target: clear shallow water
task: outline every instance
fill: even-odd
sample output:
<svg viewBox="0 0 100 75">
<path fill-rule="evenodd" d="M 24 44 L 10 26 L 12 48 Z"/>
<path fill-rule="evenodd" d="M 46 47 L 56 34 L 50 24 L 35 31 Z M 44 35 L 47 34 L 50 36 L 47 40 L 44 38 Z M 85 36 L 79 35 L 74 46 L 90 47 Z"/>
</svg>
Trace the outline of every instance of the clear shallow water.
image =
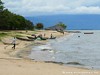
<svg viewBox="0 0 100 75">
<path fill-rule="evenodd" d="M 34 59 L 38 61 L 50 61 L 61 62 L 65 63 L 72 62 L 77 62 L 81 64 L 83 65 L 81 65 L 69 64 L 71 65 L 85 67 L 87 68 L 100 69 L 100 31 L 91 31 L 90 32 L 94 32 L 94 34 L 84 34 L 84 32 L 89 32 L 89 31 L 81 31 L 81 33 L 78 33 L 72 34 L 68 36 L 67 36 L 54 40 L 51 41 L 45 45 L 37 46 L 35 46 L 32 50 L 31 55 L 30 53 L 29 58 Z M 79 36 L 81 37 L 78 37 Z"/>
</svg>

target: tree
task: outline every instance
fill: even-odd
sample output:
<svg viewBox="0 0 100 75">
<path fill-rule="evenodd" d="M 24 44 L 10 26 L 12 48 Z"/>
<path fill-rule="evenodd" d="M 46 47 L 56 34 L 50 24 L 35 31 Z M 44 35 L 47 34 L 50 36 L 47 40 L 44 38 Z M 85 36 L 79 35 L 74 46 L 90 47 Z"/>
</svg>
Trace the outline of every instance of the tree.
<svg viewBox="0 0 100 75">
<path fill-rule="evenodd" d="M 41 23 L 37 23 L 35 27 L 36 29 L 40 29 L 39 30 L 44 28 L 44 25 Z"/>
<path fill-rule="evenodd" d="M 32 29 L 33 31 L 34 27 L 34 26 L 32 22 L 24 18 L 23 16 L 15 14 L 11 12 L 7 9 L 2 9 L 4 8 L 3 4 L 4 3 L 0 0 L 0 11 L 1 9 L 0 16 L 0 30 L 17 30 L 15 29 L 20 30 L 22 30 L 29 29 L 27 30 Z"/>
<path fill-rule="evenodd" d="M 3 11 L 4 7 L 3 4 L 4 3 L 0 0 L 0 12 Z"/>
<path fill-rule="evenodd" d="M 63 23 L 61 22 L 57 23 L 59 24 L 55 24 L 62 27 L 65 29 L 68 27 Z"/>
</svg>

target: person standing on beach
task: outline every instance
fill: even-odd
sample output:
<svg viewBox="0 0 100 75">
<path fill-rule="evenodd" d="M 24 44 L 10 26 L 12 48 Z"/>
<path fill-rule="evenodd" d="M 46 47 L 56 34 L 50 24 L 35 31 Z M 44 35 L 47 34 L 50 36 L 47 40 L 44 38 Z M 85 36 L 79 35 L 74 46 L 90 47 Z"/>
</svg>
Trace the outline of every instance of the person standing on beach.
<svg viewBox="0 0 100 75">
<path fill-rule="evenodd" d="M 16 38 L 14 37 L 12 42 L 13 46 L 12 49 L 15 49 L 16 45 Z"/>
</svg>

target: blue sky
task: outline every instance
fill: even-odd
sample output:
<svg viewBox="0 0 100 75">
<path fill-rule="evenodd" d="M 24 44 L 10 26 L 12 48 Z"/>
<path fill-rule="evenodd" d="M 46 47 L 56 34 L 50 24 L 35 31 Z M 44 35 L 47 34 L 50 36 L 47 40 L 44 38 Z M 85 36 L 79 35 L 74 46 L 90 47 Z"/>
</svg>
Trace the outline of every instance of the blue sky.
<svg viewBox="0 0 100 75">
<path fill-rule="evenodd" d="M 46 15 L 61 14 L 100 14 L 100 0 L 2 0 L 5 4 L 3 5 L 11 11 L 17 14 L 18 14 L 25 16 L 31 16 Z"/>
</svg>

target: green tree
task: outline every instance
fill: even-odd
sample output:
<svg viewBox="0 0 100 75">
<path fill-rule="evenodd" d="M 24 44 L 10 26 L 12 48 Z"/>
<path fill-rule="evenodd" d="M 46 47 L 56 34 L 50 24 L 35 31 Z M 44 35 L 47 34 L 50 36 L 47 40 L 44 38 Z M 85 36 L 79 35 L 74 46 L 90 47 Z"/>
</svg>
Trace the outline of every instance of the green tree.
<svg viewBox="0 0 100 75">
<path fill-rule="evenodd" d="M 4 3 L 0 0 L 0 11 L 3 11 L 4 8 L 3 4 Z"/>
<path fill-rule="evenodd" d="M 0 0 L 0 11 L 1 9 L 0 16 L 0 30 L 17 30 L 15 29 L 19 30 L 23 30 L 28 29 L 29 30 L 30 29 L 34 29 L 34 26 L 32 22 L 24 18 L 23 16 L 15 14 L 11 12 L 7 9 L 2 9 L 4 8 L 3 4 L 4 3 Z"/>
<path fill-rule="evenodd" d="M 24 28 L 34 30 L 34 25 L 31 21 L 27 20 L 26 21 L 26 27 Z"/>
<path fill-rule="evenodd" d="M 40 29 L 39 30 L 44 28 L 44 25 L 41 23 L 37 23 L 35 27 L 36 29 Z"/>
<path fill-rule="evenodd" d="M 62 27 L 65 29 L 68 27 L 63 23 L 61 22 L 57 23 L 59 24 L 55 24 Z"/>
</svg>

